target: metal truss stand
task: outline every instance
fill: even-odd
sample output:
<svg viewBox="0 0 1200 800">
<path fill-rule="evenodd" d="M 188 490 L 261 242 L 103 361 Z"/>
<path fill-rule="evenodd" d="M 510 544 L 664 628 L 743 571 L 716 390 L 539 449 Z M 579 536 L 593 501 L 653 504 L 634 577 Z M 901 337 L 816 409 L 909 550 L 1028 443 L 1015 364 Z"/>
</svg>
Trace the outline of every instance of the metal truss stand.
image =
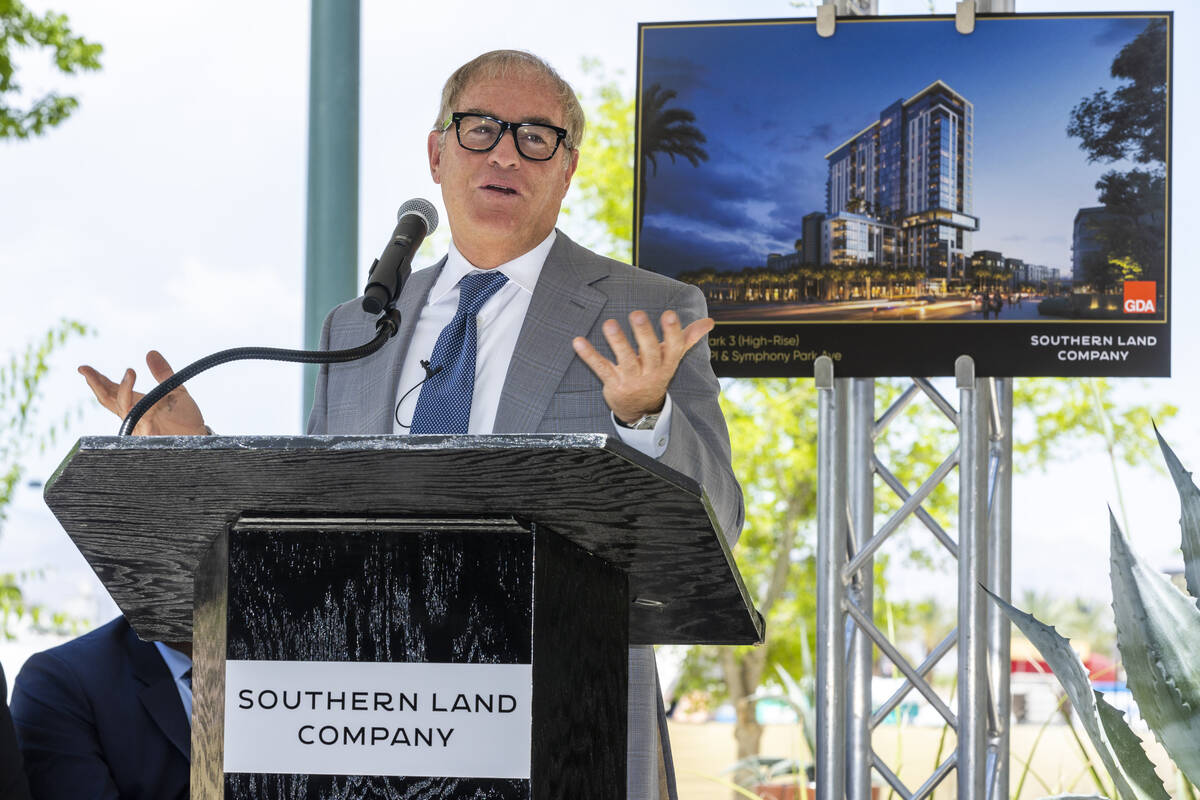
<svg viewBox="0 0 1200 800">
<path fill-rule="evenodd" d="M 959 400 L 957 411 L 927 379 L 916 379 L 876 421 L 874 379 L 834 379 L 832 360 L 819 357 L 814 371 L 819 397 L 818 458 L 818 618 L 816 800 L 869 800 L 873 770 L 903 798 L 927 798 L 952 771 L 957 775 L 957 799 L 1007 800 L 1009 769 L 1009 627 L 1005 618 L 980 590 L 980 583 L 1007 600 L 1011 592 L 1012 378 L 976 378 L 973 359 L 963 355 L 954 364 Z M 877 549 L 912 515 L 958 560 L 957 626 L 918 664 L 913 665 L 874 623 L 873 562 Z M 915 688 L 943 718 L 956 735 L 956 746 L 919 787 L 910 790 L 872 748 L 872 733 Z M 921 486 L 910 492 L 876 456 L 873 443 L 908 404 L 922 395 L 958 427 L 959 443 Z M 923 501 L 957 466 L 960 475 L 957 542 L 922 508 Z M 907 680 L 890 698 L 871 698 L 871 679 L 876 648 Z M 956 710 L 935 691 L 927 680 L 935 665 L 953 650 L 957 659 Z M 875 477 L 903 503 L 898 511 L 875 530 Z"/>
</svg>

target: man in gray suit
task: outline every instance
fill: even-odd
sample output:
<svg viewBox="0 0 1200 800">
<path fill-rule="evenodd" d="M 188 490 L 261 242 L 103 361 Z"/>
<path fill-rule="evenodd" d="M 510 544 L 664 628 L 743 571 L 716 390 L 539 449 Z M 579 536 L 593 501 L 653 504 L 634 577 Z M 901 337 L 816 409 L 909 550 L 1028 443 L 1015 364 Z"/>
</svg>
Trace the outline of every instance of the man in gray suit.
<svg viewBox="0 0 1200 800">
<path fill-rule="evenodd" d="M 365 360 L 322 367 L 307 429 L 314 434 L 439 433 L 604 432 L 698 480 L 708 492 L 719 524 L 732 545 L 742 528 L 742 495 L 731 469 L 728 433 L 717 402 L 719 386 L 711 368 L 706 336 L 712 327 L 701 292 L 694 287 L 599 256 L 572 242 L 555 228 L 561 203 L 579 161 L 584 119 L 575 93 L 545 62 L 523 51 L 494 51 L 463 65 L 445 84 L 437 123 L 427 139 L 431 175 L 441 188 L 453 239 L 449 254 L 433 267 L 412 274 L 397 303 L 403 323 L 394 341 Z M 631 648 L 629 666 L 628 798 L 646 800 L 675 795 L 651 647 Z M 375 319 L 355 300 L 335 308 L 326 319 L 320 344 L 323 349 L 354 347 L 373 337 Z M 203 419 L 182 388 L 142 420 L 138 433 L 202 433 Z M 476 276 L 493 284 L 470 313 L 467 364 L 443 364 L 442 337 L 462 318 Z M 122 417 L 137 399 L 130 370 L 118 386 L 89 368 L 81 368 L 101 402 Z M 158 381 L 171 373 L 161 356 L 152 352 L 146 359 Z M 430 425 L 444 410 L 458 413 L 459 428 Z"/>
</svg>

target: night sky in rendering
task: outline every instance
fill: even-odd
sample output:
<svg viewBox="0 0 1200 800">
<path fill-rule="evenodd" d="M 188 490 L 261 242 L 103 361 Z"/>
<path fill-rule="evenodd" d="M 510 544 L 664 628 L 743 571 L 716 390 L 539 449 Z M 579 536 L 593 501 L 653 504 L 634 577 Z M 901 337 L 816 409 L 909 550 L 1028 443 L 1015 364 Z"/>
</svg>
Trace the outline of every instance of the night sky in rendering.
<svg viewBox="0 0 1200 800">
<path fill-rule="evenodd" d="M 826 154 L 874 122 L 885 107 L 941 80 L 974 104 L 974 214 L 981 221 L 972 246 L 1070 273 L 1072 223 L 1078 208 L 1098 205 L 1095 181 L 1109 169 L 1128 169 L 1130 164 L 1088 164 L 1086 155 L 1066 132 L 1071 109 L 1095 91 L 1120 85 L 1109 73 L 1113 57 L 1149 23 L 1145 16 L 979 20 L 973 35 L 958 35 L 951 18 L 840 22 L 832 39 L 819 38 L 812 23 L 792 22 L 643 28 L 641 88 L 659 84 L 678 93 L 669 105 L 694 111 L 709 159 L 698 166 L 659 153 L 657 174 L 646 174 L 646 214 L 637 253 L 639 264 L 669 274 L 709 267 L 725 270 L 764 265 L 769 252 L 791 253 L 805 214 L 825 209 Z"/>
</svg>

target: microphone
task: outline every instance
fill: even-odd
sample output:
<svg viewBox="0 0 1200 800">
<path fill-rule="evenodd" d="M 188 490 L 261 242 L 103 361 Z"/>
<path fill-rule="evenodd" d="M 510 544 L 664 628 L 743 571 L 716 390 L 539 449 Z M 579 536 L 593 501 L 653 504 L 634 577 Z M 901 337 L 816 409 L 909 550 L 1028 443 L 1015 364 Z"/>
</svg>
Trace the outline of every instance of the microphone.
<svg viewBox="0 0 1200 800">
<path fill-rule="evenodd" d="M 363 311 L 372 314 L 378 314 L 397 299 L 404 283 L 411 273 L 411 261 L 426 235 L 433 232 L 438 224 L 438 216 L 433 204 L 422 198 L 415 198 L 404 203 L 397 212 L 398 222 L 381 256 L 374 261 L 370 270 L 362 303 Z"/>
</svg>

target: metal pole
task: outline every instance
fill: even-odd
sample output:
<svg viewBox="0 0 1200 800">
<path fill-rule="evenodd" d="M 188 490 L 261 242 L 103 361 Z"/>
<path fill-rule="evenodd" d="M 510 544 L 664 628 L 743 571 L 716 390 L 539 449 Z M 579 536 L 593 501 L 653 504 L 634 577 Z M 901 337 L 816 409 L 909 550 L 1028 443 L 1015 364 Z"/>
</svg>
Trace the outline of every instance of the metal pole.
<svg viewBox="0 0 1200 800">
<path fill-rule="evenodd" d="M 874 534 L 873 452 L 875 384 L 873 379 L 856 378 L 850 381 L 850 404 L 848 438 L 849 528 L 851 550 L 857 552 Z M 871 686 L 873 655 L 872 641 L 864 631 L 855 626 L 848 632 L 851 637 L 848 661 L 846 756 L 846 788 L 848 800 L 870 800 L 871 772 L 871 721 L 872 709 Z M 874 619 L 873 558 L 863 561 L 859 571 L 847 576 L 849 583 L 848 600 L 868 619 Z"/>
<path fill-rule="evenodd" d="M 838 411 L 845 406 L 841 384 L 844 380 L 834 381 L 832 359 L 823 356 L 817 359 L 814 372 L 818 398 L 818 530 L 817 707 L 816 800 L 843 800 L 845 777 L 845 721 L 842 695 L 845 682 L 845 636 L 842 622 L 845 591 L 841 571 L 846 559 L 845 486 L 842 478 L 845 466 L 844 428 L 845 414 Z"/>
<path fill-rule="evenodd" d="M 317 346 L 324 317 L 332 307 L 357 295 L 359 83 L 360 0 L 311 0 L 311 10 L 305 304 L 305 348 Z M 307 365 L 304 374 L 302 417 L 306 418 L 312 402 L 317 365 Z"/>
<path fill-rule="evenodd" d="M 996 465 L 989 503 L 987 585 L 990 590 L 1005 600 L 1011 600 L 1011 539 L 1013 434 L 1012 429 L 1013 399 L 1013 378 L 999 378 L 994 381 L 993 400 L 996 405 L 1000 424 L 990 437 L 991 462 Z M 1010 624 L 994 603 L 986 605 L 988 660 L 994 717 L 988 743 L 989 759 L 994 765 L 993 775 L 988 780 L 989 800 L 1007 800 L 1009 796 L 1009 766 L 1011 705 L 1010 682 Z"/>
<path fill-rule="evenodd" d="M 985 762 L 987 725 L 986 638 L 983 601 L 978 584 L 986 573 L 987 495 L 988 392 L 986 382 L 975 378 L 974 362 L 969 356 L 960 356 L 955 363 L 956 382 L 960 397 L 959 412 L 960 453 L 959 476 L 958 649 L 958 685 L 957 798 L 985 798 L 986 772 Z"/>
</svg>

